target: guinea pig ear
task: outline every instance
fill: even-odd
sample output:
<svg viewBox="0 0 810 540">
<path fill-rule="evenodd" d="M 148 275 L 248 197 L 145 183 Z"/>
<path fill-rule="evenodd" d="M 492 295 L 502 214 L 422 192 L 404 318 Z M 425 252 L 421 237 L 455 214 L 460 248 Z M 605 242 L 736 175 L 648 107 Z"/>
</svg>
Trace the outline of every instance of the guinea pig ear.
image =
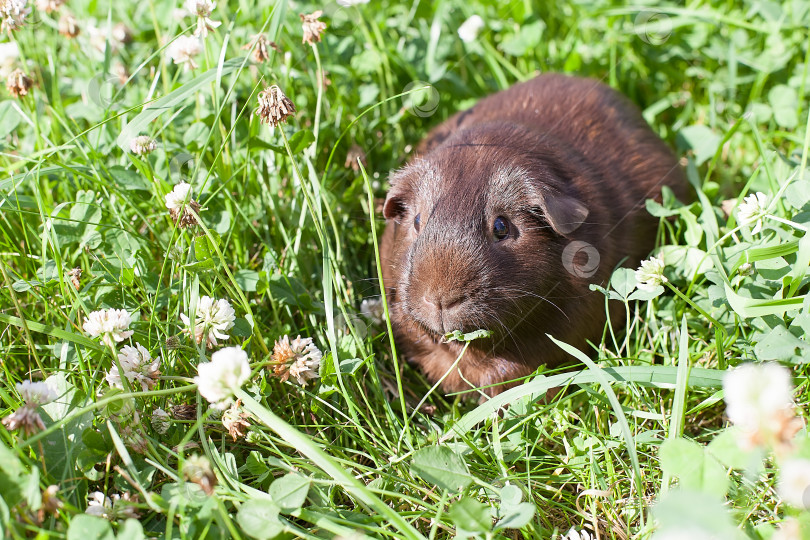
<svg viewBox="0 0 810 540">
<path fill-rule="evenodd" d="M 389 181 L 390 187 L 383 208 L 383 215 L 387 220 L 398 219 L 404 216 L 407 210 L 407 201 L 409 198 L 408 182 L 404 175 L 404 171 L 398 171 L 389 176 Z"/>
<path fill-rule="evenodd" d="M 391 173 L 389 177 L 389 183 L 390 187 L 383 208 L 383 215 L 388 220 L 401 218 L 406 214 L 409 203 L 413 197 L 413 178 L 420 173 L 422 165 L 422 161 L 417 159 L 402 168 Z"/>
<path fill-rule="evenodd" d="M 554 230 L 561 235 L 566 236 L 572 233 L 580 227 L 585 221 L 589 214 L 589 210 L 582 202 L 575 198 L 570 196 L 558 193 L 551 193 L 545 192 L 540 198 L 540 205 L 547 220 Z"/>
<path fill-rule="evenodd" d="M 383 207 L 383 215 L 386 220 L 398 219 L 406 214 L 407 206 L 403 197 L 392 190 L 389 193 Z"/>
</svg>

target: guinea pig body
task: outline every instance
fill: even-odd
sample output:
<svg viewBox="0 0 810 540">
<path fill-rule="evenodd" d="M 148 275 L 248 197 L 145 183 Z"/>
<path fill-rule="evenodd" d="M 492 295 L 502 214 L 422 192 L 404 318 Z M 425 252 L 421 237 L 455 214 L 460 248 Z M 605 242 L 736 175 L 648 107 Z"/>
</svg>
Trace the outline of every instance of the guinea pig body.
<svg viewBox="0 0 810 540">
<path fill-rule="evenodd" d="M 589 283 L 605 284 L 617 265 L 635 267 L 654 247 L 658 220 L 646 212 L 645 199 L 659 199 L 662 186 L 668 186 L 682 198 L 687 184 L 674 155 L 645 122 L 638 109 L 623 96 L 597 81 L 548 73 L 493 95 L 435 128 L 420 146 L 417 157 L 393 176 L 383 212 L 388 222 L 381 243 L 382 267 L 397 345 L 409 361 L 418 365 L 433 382 L 445 376 L 442 389 L 451 393 L 482 386 L 489 396 L 501 392 L 514 380 L 532 373 L 540 364 L 555 365 L 564 360 L 564 353 L 546 337 L 546 333 L 581 348 L 587 340 L 600 341 L 606 319 L 604 296 L 589 290 Z M 451 369 L 463 345 L 442 342 L 441 337 L 452 330 L 469 331 L 482 328 L 492 331 L 492 336 L 473 341 L 457 366 Z"/>
</svg>

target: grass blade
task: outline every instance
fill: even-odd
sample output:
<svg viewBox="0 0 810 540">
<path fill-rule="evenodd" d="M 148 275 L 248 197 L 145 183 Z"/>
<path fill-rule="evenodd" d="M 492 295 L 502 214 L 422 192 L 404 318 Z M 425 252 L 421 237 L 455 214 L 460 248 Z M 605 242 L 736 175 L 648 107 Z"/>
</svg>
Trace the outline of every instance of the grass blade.
<svg viewBox="0 0 810 540">
<path fill-rule="evenodd" d="M 85 347 L 100 351 L 105 349 L 100 344 L 82 335 L 73 333 L 60 328 L 43 324 L 28 320 L 24 321 L 20 318 L 0 313 L 0 322 L 15 326 L 22 328 L 26 326 L 32 331 L 49 335 L 58 339 L 69 341 Z"/>
<path fill-rule="evenodd" d="M 317 466 L 330 476 L 350 494 L 385 518 L 408 539 L 420 539 L 425 538 L 415 529 L 396 511 L 387 505 L 364 485 L 345 470 L 308 437 L 298 431 L 262 405 L 241 389 L 235 393 L 242 401 L 243 405 L 264 424 L 273 430 L 293 447 L 313 461 Z"/>
</svg>

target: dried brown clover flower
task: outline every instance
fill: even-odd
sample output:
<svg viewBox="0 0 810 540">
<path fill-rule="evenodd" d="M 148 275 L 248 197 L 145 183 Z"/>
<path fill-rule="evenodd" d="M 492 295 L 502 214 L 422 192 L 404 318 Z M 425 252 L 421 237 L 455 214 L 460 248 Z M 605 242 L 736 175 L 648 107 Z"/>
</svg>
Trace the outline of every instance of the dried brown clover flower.
<svg viewBox="0 0 810 540">
<path fill-rule="evenodd" d="M 13 96 L 18 98 L 27 95 L 29 90 L 33 85 L 33 81 L 20 69 L 15 69 L 8 77 L 6 84 L 6 88 Z"/>
<path fill-rule="evenodd" d="M 197 416 L 197 411 L 195 405 L 187 404 L 178 404 L 180 405 L 173 406 L 170 410 L 172 417 L 178 420 L 195 420 Z"/>
<path fill-rule="evenodd" d="M 212 469 L 209 461 L 205 456 L 197 455 L 192 455 L 184 462 L 182 471 L 184 478 L 188 481 L 198 484 L 206 494 L 210 496 L 212 494 L 217 483 L 216 477 Z"/>
<path fill-rule="evenodd" d="M 235 442 L 240 438 L 245 437 L 246 431 L 250 424 L 247 420 L 248 415 L 245 411 L 241 409 L 241 400 L 238 400 L 230 406 L 222 415 L 222 423 L 232 437 Z"/>
<path fill-rule="evenodd" d="M 82 274 L 82 270 L 80 267 L 76 267 L 67 272 L 67 275 L 75 289 L 78 290 L 80 289 L 80 279 Z"/>
<path fill-rule="evenodd" d="M 303 34 L 302 43 L 307 43 L 312 44 L 321 41 L 321 34 L 326 28 L 326 24 L 318 19 L 323 13 L 320 9 L 311 14 L 299 14 L 302 22 Z"/>
<path fill-rule="evenodd" d="M 63 14 L 58 21 L 58 30 L 60 34 L 70 39 L 72 39 L 78 36 L 80 32 L 78 22 L 72 14 Z"/>
<path fill-rule="evenodd" d="M 40 524 L 44 521 L 46 512 L 50 514 L 55 515 L 65 506 L 58 496 L 59 489 L 59 485 L 50 485 L 44 490 L 42 490 L 42 505 L 38 512 L 38 520 Z"/>
<path fill-rule="evenodd" d="M 357 159 L 359 158 L 363 166 L 367 166 L 367 159 L 364 151 L 358 144 L 353 144 L 347 153 L 344 167 L 351 168 L 354 172 L 358 172 L 360 169 Z"/>
<path fill-rule="evenodd" d="M 287 97 L 277 85 L 272 85 L 259 93 L 258 97 L 259 103 L 259 107 L 256 113 L 259 116 L 262 123 L 267 123 L 276 128 L 281 122 L 286 122 L 287 118 L 294 115 L 296 111 L 295 107 L 291 100 Z"/>
<path fill-rule="evenodd" d="M 243 47 L 244 50 L 249 50 L 253 49 L 253 58 L 258 63 L 263 63 L 269 59 L 269 52 L 268 47 L 270 47 L 277 51 L 279 50 L 277 45 L 273 42 L 269 42 L 264 35 L 260 33 L 255 35 L 250 42 Z"/>
<path fill-rule="evenodd" d="M 12 414 L 2 419 L 2 423 L 9 431 L 20 430 L 27 437 L 45 429 L 44 423 L 42 419 L 35 409 L 31 407 L 23 406 Z"/>
<path fill-rule="evenodd" d="M 112 37 L 117 41 L 123 44 L 130 44 L 133 40 L 133 35 L 132 31 L 125 23 L 119 22 L 113 26 L 112 31 Z"/>
<path fill-rule="evenodd" d="M 174 350 L 178 349 L 182 347 L 179 336 L 174 335 L 166 337 L 165 344 L 166 348 L 170 350 Z"/>
<path fill-rule="evenodd" d="M 171 219 L 181 228 L 186 228 L 199 224 L 195 215 L 198 215 L 201 208 L 200 204 L 195 200 L 191 198 L 191 185 L 185 182 L 181 182 L 174 187 L 173 191 L 166 195 L 165 200 Z"/>
<path fill-rule="evenodd" d="M 187 209 L 191 208 L 198 215 L 201 207 L 200 204 L 194 200 L 190 200 L 182 212 L 176 209 L 170 210 L 170 216 L 177 224 L 181 228 L 186 228 L 194 226 L 198 224 L 197 218 Z"/>
</svg>

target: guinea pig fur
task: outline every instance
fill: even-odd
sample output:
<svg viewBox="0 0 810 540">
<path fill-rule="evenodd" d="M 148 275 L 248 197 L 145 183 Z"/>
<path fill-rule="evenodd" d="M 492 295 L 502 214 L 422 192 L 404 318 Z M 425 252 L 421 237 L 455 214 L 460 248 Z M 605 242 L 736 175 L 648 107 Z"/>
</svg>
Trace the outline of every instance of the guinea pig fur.
<svg viewBox="0 0 810 540">
<path fill-rule="evenodd" d="M 686 181 L 674 155 L 646 123 L 636 106 L 611 88 L 594 80 L 547 73 L 490 96 L 438 126 L 417 149 L 417 157 L 393 175 L 384 208 L 387 225 L 381 241 L 382 270 L 398 349 L 433 381 L 443 378 L 456 360 L 464 344 L 442 342 L 441 337 L 452 330 L 490 329 L 491 337 L 473 341 L 457 367 L 447 374 L 442 386 L 449 393 L 484 387 L 485 394 L 496 395 L 543 364 L 554 366 L 565 360 L 565 353 L 551 342 L 546 334 L 583 349 L 587 340 L 600 342 L 606 320 L 604 295 L 589 290 L 590 283 L 605 284 L 617 266 L 635 267 L 654 248 L 658 220 L 646 212 L 645 199 L 660 199 L 661 188 L 668 185 L 680 199 L 686 195 Z"/>
</svg>

